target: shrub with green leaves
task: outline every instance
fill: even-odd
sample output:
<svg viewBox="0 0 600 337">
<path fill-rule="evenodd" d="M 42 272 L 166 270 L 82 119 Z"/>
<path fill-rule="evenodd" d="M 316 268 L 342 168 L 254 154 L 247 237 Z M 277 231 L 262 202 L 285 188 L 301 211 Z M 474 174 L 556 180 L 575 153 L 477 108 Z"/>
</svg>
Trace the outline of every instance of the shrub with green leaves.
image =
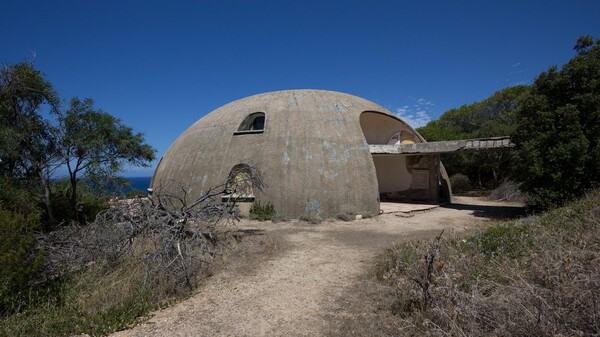
<svg viewBox="0 0 600 337">
<path fill-rule="evenodd" d="M 26 296 L 30 281 L 42 264 L 44 254 L 36 249 L 36 237 L 34 232 L 39 226 L 39 215 L 35 213 L 26 214 L 26 215 L 4 209 L 0 204 L 0 314 L 4 315 L 18 310 Z"/>
<path fill-rule="evenodd" d="M 273 219 L 277 214 L 275 210 L 274 205 L 270 202 L 263 206 L 260 202 L 255 202 L 252 206 L 250 210 L 250 218 L 255 220 L 264 221 L 268 221 Z"/>
<path fill-rule="evenodd" d="M 516 178 L 522 183 L 521 188 L 528 193 L 531 205 L 541 209 L 548 209 L 579 197 L 587 190 L 600 185 L 600 116 L 600 40 L 594 40 L 590 35 L 578 38 L 575 48 L 577 55 L 559 70 L 555 65 L 542 73 L 535 79 L 531 92 L 518 111 L 518 121 L 517 128 L 511 136 L 516 145 L 516 163 L 514 171 Z"/>
<path fill-rule="evenodd" d="M 453 193 L 463 193 L 469 190 L 471 186 L 468 176 L 458 173 L 450 177 L 450 182 L 452 189 Z"/>
<path fill-rule="evenodd" d="M 79 218 L 83 219 L 87 222 L 93 221 L 98 213 L 108 207 L 106 200 L 101 196 L 93 192 L 91 188 L 84 184 L 80 184 L 77 194 Z M 51 200 L 55 214 L 55 218 L 60 222 L 67 222 L 70 220 L 78 218 L 71 206 L 69 199 L 70 188 L 67 180 L 60 180 L 53 184 L 54 193 Z"/>
</svg>

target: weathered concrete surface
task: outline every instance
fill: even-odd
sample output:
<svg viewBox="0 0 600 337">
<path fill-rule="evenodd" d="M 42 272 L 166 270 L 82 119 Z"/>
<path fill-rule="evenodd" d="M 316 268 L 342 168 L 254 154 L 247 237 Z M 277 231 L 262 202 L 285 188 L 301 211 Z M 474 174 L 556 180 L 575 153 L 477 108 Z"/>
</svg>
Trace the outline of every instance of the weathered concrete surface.
<svg viewBox="0 0 600 337">
<path fill-rule="evenodd" d="M 261 192 L 254 188 L 255 200 L 264 204 L 271 202 L 279 214 L 286 217 L 299 217 L 306 214 L 328 217 L 349 213 L 374 215 L 379 212 L 379 192 L 376 168 L 365 134 L 376 135 L 377 130 L 364 131 L 360 121 L 364 112 L 374 112 L 385 117 L 386 123 L 393 130 L 403 130 L 413 133 L 416 142 L 424 142 L 423 138 L 411 127 L 381 106 L 367 100 L 351 95 L 337 92 L 320 90 L 288 90 L 261 94 L 241 99 L 223 106 L 206 115 L 191 126 L 173 143 L 159 163 L 151 184 L 154 191 L 174 193 L 189 199 L 196 198 L 209 189 L 225 182 L 232 168 L 239 164 L 248 164 L 262 171 L 265 187 Z M 247 116 L 257 112 L 265 113 L 265 126 L 262 132 L 238 132 L 238 127 Z M 386 133 L 382 141 L 387 141 L 390 136 Z M 435 180 L 430 186 L 438 186 Z"/>
<path fill-rule="evenodd" d="M 473 139 L 422 143 L 389 145 L 369 145 L 369 149 L 372 154 L 435 154 L 459 152 L 492 151 L 509 149 L 515 146 L 511 141 L 509 137 L 493 137 L 489 138 Z"/>
</svg>

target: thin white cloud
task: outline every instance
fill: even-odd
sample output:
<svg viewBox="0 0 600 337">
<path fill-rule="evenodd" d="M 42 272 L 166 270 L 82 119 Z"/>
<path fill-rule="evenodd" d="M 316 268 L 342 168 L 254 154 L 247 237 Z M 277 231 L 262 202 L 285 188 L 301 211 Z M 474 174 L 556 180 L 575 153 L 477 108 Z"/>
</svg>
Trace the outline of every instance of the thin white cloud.
<svg viewBox="0 0 600 337">
<path fill-rule="evenodd" d="M 436 105 L 434 103 L 424 98 L 420 98 L 410 97 L 409 99 L 412 101 L 410 105 L 404 105 L 400 107 L 396 108 L 396 115 L 411 126 L 417 128 L 426 125 L 431 119 L 430 115 L 432 107 Z"/>
<path fill-rule="evenodd" d="M 525 78 L 525 73 L 521 62 L 517 62 L 513 64 L 512 63 L 511 68 L 508 68 L 502 80 L 494 80 L 494 84 L 502 83 L 502 85 L 507 85 L 512 86 L 526 84 L 529 82 Z"/>
</svg>

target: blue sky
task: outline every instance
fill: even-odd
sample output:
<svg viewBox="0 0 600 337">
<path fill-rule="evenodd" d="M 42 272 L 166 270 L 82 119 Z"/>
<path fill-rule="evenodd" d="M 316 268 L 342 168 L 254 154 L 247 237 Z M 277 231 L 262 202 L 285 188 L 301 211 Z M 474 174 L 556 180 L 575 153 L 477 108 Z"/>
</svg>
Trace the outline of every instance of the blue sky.
<svg viewBox="0 0 600 337">
<path fill-rule="evenodd" d="M 578 36 L 588 34 L 600 39 L 600 0 L 545 1 L 312 1 L 262 1 L 240 0 L 186 1 L 182 0 L 108 1 L 53 1 L 3 0 L 0 6 L 0 63 L 11 64 L 35 57 L 35 63 L 64 99 L 93 97 L 97 107 L 122 119 L 124 123 L 145 134 L 147 142 L 156 148 L 160 158 L 176 138 L 195 121 L 216 108 L 237 99 L 267 91 L 307 88 L 334 90 L 353 94 L 375 102 L 398 114 L 417 128 L 452 108 L 484 99 L 503 87 L 531 83 L 535 76 L 552 65 L 562 65 L 574 55 L 572 49 Z M 152 175 L 152 167 L 145 169 L 130 168 L 125 174 L 132 176 Z"/>
</svg>

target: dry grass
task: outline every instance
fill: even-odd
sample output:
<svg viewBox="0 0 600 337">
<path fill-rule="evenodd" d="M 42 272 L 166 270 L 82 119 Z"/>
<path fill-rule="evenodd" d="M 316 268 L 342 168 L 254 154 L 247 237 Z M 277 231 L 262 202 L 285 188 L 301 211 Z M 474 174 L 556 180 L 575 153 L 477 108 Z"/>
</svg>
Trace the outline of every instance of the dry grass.
<svg viewBox="0 0 600 337">
<path fill-rule="evenodd" d="M 0 320 L 0 335 L 29 335 L 34 336 L 63 335 L 83 332 L 93 335 L 103 335 L 129 326 L 150 310 L 175 301 L 190 294 L 202 281 L 212 274 L 224 255 L 234 248 L 235 223 L 239 214 L 234 202 L 222 203 L 218 201 L 224 187 L 209 191 L 191 203 L 186 203 L 186 199 L 158 193 L 151 199 L 135 199 L 124 202 L 114 203 L 112 207 L 100 213 L 94 222 L 83 226 L 75 225 L 62 227 L 58 230 L 40 236 L 38 241 L 46 256 L 35 292 L 30 295 L 30 304 L 25 310 Z M 176 204 L 180 207 L 168 207 Z"/>
<path fill-rule="evenodd" d="M 361 299 L 364 307 L 371 306 L 370 313 L 361 308 L 332 335 L 407 335 L 458 336 L 597 336 L 600 331 L 600 191 L 596 191 L 569 206 L 541 215 L 498 224 L 468 238 L 445 235 L 437 242 L 411 242 L 389 248 L 378 257 L 373 272 L 379 286 L 368 285 L 372 289 L 378 289 L 377 293 Z M 365 281 L 356 291 L 366 290 Z"/>
<path fill-rule="evenodd" d="M 527 202 L 527 195 L 519 189 L 519 185 L 515 182 L 506 180 L 502 183 L 488 195 L 488 199 L 492 200 L 503 201 L 514 201 Z"/>
</svg>

